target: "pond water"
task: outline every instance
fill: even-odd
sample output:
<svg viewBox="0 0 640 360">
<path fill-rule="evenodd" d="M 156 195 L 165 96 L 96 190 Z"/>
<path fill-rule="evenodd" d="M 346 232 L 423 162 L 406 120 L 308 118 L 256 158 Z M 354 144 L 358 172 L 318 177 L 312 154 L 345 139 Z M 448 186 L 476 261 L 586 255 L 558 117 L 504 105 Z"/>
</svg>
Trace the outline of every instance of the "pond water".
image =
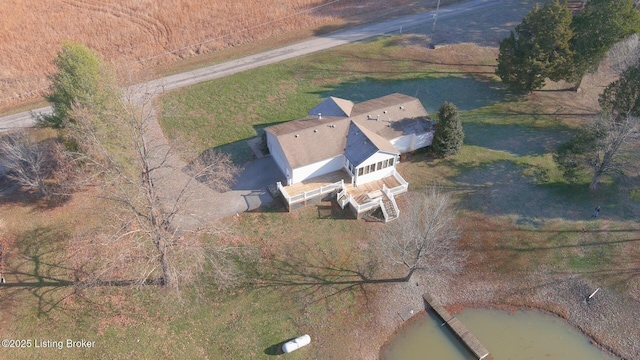
<svg viewBox="0 0 640 360">
<path fill-rule="evenodd" d="M 518 311 L 512 314 L 505 311 L 486 309 L 467 309 L 455 315 L 482 343 L 496 360 L 511 359 L 525 360 L 532 359 L 555 359 L 608 360 L 613 358 L 590 343 L 588 338 L 560 318 L 537 311 Z M 429 312 L 420 314 L 384 348 L 381 355 L 383 360 L 424 360 L 429 359 L 466 360 L 475 358 L 453 334 L 446 325 L 441 327 L 442 321 L 435 315 Z"/>
</svg>

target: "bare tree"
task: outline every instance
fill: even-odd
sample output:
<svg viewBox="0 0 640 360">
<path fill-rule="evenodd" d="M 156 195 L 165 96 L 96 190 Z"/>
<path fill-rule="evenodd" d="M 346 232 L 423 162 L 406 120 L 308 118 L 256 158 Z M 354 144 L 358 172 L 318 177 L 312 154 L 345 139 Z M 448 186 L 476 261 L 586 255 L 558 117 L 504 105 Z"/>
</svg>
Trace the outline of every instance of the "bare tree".
<svg viewBox="0 0 640 360">
<path fill-rule="evenodd" d="M 640 34 L 636 33 L 613 45 L 609 51 L 608 51 L 606 60 L 609 65 L 617 74 L 621 74 L 630 67 L 636 64 L 640 58 Z"/>
<path fill-rule="evenodd" d="M 200 182 L 205 184 L 214 190 L 220 192 L 225 192 L 230 190 L 230 186 L 235 180 L 239 172 L 239 168 L 233 164 L 233 160 L 229 154 L 213 150 L 214 149 L 208 149 L 201 154 L 190 164 L 186 170 Z"/>
<path fill-rule="evenodd" d="M 423 193 L 410 195 L 408 202 L 411 206 L 399 219 L 389 224 L 381 233 L 380 238 L 383 255 L 392 261 L 393 265 L 399 265 L 405 268 L 406 274 L 402 280 L 409 281 L 415 271 L 426 271 L 434 273 L 459 271 L 467 257 L 458 247 L 458 241 L 461 235 L 461 231 L 457 224 L 457 220 L 450 195 L 431 188 Z"/>
<path fill-rule="evenodd" d="M 116 206 L 111 217 L 117 226 L 105 235 L 82 237 L 75 241 L 78 251 L 94 251 L 109 255 L 100 257 L 99 263 L 89 266 L 88 280 L 97 283 L 111 282 L 115 281 L 121 284 L 158 284 L 174 287 L 194 279 L 193 275 L 205 269 L 213 272 L 221 287 L 230 284 L 238 274 L 228 256 L 238 248 L 231 245 L 223 246 L 216 244 L 213 240 L 205 241 L 191 229 L 180 229 L 175 224 L 175 218 L 184 210 L 196 178 L 204 173 L 220 187 L 227 186 L 236 170 L 232 163 L 221 161 L 204 166 L 194 177 L 181 172 L 181 162 L 174 157 L 155 120 L 152 100 L 155 94 L 143 88 L 130 87 L 113 108 L 97 114 L 86 108 L 78 107 L 73 109 L 74 121 L 65 124 L 66 133 L 78 146 L 80 160 L 98 176 L 103 186 L 102 197 Z"/>
<path fill-rule="evenodd" d="M 570 180 L 574 180 L 578 177 L 580 172 L 591 170 L 593 175 L 589 186 L 589 190 L 595 190 L 601 177 L 606 174 L 621 174 L 633 164 L 629 161 L 631 153 L 631 148 L 640 138 L 640 119 L 629 115 L 624 118 L 603 114 L 592 123 L 565 144 L 561 145 L 554 155 L 554 160 L 563 172 L 565 177 Z"/>
<path fill-rule="evenodd" d="M 639 119 L 632 116 L 628 116 L 622 120 L 607 116 L 602 116 L 592 127 L 592 131 L 595 135 L 595 145 L 590 155 L 591 159 L 589 162 L 593 169 L 593 177 L 589 187 L 591 190 L 595 190 L 602 175 L 609 173 L 622 173 L 629 165 L 626 155 L 630 149 L 630 145 L 636 142 L 640 139 L 640 123 Z"/>
<path fill-rule="evenodd" d="M 30 191 L 34 191 L 40 196 L 48 197 L 52 194 L 55 188 L 52 178 L 62 168 L 67 164 L 65 154 L 62 150 L 62 146 L 54 139 L 39 141 L 29 134 L 28 130 L 20 130 L 3 135 L 0 139 L 0 155 L 2 158 L 2 164 L 6 169 L 6 177 L 19 185 Z"/>
</svg>

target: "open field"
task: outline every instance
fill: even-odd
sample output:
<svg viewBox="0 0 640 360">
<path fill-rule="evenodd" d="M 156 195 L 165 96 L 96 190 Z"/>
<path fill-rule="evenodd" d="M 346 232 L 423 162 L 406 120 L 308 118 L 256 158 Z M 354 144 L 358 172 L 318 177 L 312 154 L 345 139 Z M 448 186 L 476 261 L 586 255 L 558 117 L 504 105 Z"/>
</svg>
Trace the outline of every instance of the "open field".
<svg viewBox="0 0 640 360">
<path fill-rule="evenodd" d="M 180 91 L 162 101 L 165 130 L 175 144 L 186 141 L 198 151 L 214 146 L 230 147 L 246 161 L 244 139 L 255 135 L 263 125 L 300 117 L 322 97 L 336 94 L 359 101 L 397 90 L 420 98 L 431 113 L 445 100 L 451 100 L 462 109 L 467 144 L 454 158 L 434 159 L 427 153 L 415 153 L 398 166 L 414 191 L 436 186 L 453 193 L 458 200 L 464 235 L 461 246 L 470 256 L 464 272 L 451 278 L 416 273 L 410 283 L 361 284 L 355 270 L 377 279 L 398 275 L 403 270 L 384 266 L 373 244 L 381 223 L 355 221 L 332 202 L 323 202 L 289 214 L 276 205 L 223 221 L 234 228 L 239 238 L 259 251 L 260 260 L 245 265 L 246 282 L 227 292 L 214 289 L 204 273 L 198 287 L 183 289 L 181 296 L 158 288 L 141 289 L 122 287 L 76 289 L 68 284 L 75 279 L 65 251 L 72 235 L 92 230 L 102 224 L 105 205 L 81 194 L 58 206 L 38 203 L 27 197 L 3 195 L 0 201 L 0 217 L 4 222 L 2 240 L 7 244 L 8 286 L 0 289 L 0 320 L 4 337 L 59 340 L 82 339 L 97 342 L 94 350 L 7 349 L 2 353 L 16 359 L 88 357 L 145 359 L 152 358 L 273 359 L 281 342 L 308 332 L 312 338 L 311 346 L 287 356 L 292 359 L 377 359 L 379 349 L 402 323 L 397 311 L 422 308 L 421 294 L 428 289 L 446 304 L 461 306 L 522 306 L 539 308 L 561 315 L 605 347 L 626 358 L 638 358 L 640 276 L 637 218 L 640 206 L 627 195 L 638 181 L 637 174 L 626 183 L 609 177 L 596 193 L 588 193 L 586 184 L 567 184 L 560 176 L 549 153 L 597 110 L 593 101 L 603 83 L 597 77 L 586 79 L 584 92 L 542 91 L 522 97 L 505 91 L 492 75 L 496 48 L 463 43 L 427 51 L 428 38 L 421 34 L 409 34 L 349 46 Z M 581 300 L 596 287 L 602 288 L 594 304 L 586 307 Z M 604 209 L 597 220 L 589 217 L 595 204 Z M 400 197 L 401 210 L 410 205 Z M 231 84 L 242 89 L 233 93 Z"/>
<path fill-rule="evenodd" d="M 324 1 L 320 0 L 295 0 L 279 1 L 277 5 L 265 6 L 256 0 L 218 1 L 173 0 L 168 1 L 82 0 L 11 0 L 0 2 L 0 14 L 4 15 L 0 27 L 0 107 L 0 111 L 4 111 L 20 102 L 39 97 L 48 85 L 46 76 L 54 70 L 52 62 L 64 39 L 83 43 L 102 54 L 105 59 L 128 75 L 141 69 L 148 76 L 157 65 L 175 64 L 176 61 L 231 48 L 243 48 L 235 56 L 249 50 L 253 51 L 297 41 L 312 35 L 373 19 L 422 10 L 435 4 L 435 0 L 419 0 L 367 1 L 366 7 L 355 0 Z M 249 49 L 240 45 L 258 43 Z M 217 55 L 212 55 L 208 61 L 216 61 Z M 209 57 L 198 56 L 199 63 Z M 234 56 L 233 51 L 222 56 L 228 57 Z M 446 0 L 442 4 L 454 2 Z M 179 66 L 188 66 L 187 62 Z"/>
</svg>

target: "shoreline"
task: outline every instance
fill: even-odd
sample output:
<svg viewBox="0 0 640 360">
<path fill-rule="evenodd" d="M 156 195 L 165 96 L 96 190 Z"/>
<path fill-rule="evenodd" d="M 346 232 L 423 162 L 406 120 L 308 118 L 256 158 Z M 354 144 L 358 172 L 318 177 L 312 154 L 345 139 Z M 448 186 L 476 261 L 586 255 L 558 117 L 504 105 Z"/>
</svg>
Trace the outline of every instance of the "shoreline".
<svg viewBox="0 0 640 360">
<path fill-rule="evenodd" d="M 629 359 L 640 358 L 640 319 L 637 315 L 640 311 L 640 302 L 633 291 L 619 291 L 606 287 L 601 287 L 601 291 L 589 304 L 585 300 L 595 287 L 591 280 L 577 274 L 559 275 L 541 272 L 511 278 L 492 273 L 485 273 L 480 271 L 442 278 L 425 276 L 419 276 L 407 283 L 387 289 L 380 294 L 377 312 L 379 317 L 378 324 L 383 327 L 378 332 L 380 345 L 375 358 L 382 359 L 382 352 L 398 334 L 415 319 L 415 315 L 405 321 L 401 320 L 396 311 L 411 305 L 418 315 L 427 311 L 421 294 L 428 291 L 435 295 L 447 310 L 454 314 L 468 308 L 480 308 L 495 309 L 512 313 L 521 310 L 529 310 L 540 311 L 558 317 L 587 337 L 590 343 L 614 358 Z M 477 301 L 481 297 L 486 300 Z"/>
<path fill-rule="evenodd" d="M 593 345 L 610 356 L 618 358 L 625 358 L 612 349 L 601 343 L 578 325 L 573 323 L 567 318 L 561 314 L 543 308 L 528 306 L 516 306 L 508 304 L 484 303 L 479 303 L 467 304 L 457 303 L 443 307 L 452 314 L 457 314 L 467 309 L 491 309 L 506 312 L 511 315 L 518 311 L 536 311 L 562 319 L 566 323 L 578 331 L 588 339 L 589 343 Z M 385 348 L 389 346 L 398 335 L 408 327 L 412 325 L 419 317 L 428 315 L 428 308 L 422 310 L 417 312 L 408 319 L 404 321 L 396 328 L 379 349 L 379 360 L 384 360 L 383 355 Z M 489 359 L 492 358 L 490 353 Z"/>
</svg>

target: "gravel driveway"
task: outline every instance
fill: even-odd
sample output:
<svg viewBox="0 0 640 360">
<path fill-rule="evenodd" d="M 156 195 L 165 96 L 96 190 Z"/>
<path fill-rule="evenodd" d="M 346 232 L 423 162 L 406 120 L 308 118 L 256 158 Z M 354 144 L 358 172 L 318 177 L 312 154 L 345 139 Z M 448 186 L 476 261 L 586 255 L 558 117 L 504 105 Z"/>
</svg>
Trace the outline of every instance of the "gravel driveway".
<svg viewBox="0 0 640 360">
<path fill-rule="evenodd" d="M 257 209 L 264 205 L 271 203 L 274 200 L 266 187 L 285 178 L 270 155 L 260 159 L 252 160 L 245 164 L 235 184 L 230 191 L 222 193 L 216 192 L 202 184 L 195 182 L 191 184 L 193 190 L 189 200 L 184 207 L 187 211 L 179 216 L 177 226 L 184 230 L 194 230 L 205 226 L 220 219 L 244 212 Z M 175 170 L 164 175 L 171 177 L 188 177 L 184 173 Z M 172 185 L 180 183 L 171 180 Z"/>
</svg>

